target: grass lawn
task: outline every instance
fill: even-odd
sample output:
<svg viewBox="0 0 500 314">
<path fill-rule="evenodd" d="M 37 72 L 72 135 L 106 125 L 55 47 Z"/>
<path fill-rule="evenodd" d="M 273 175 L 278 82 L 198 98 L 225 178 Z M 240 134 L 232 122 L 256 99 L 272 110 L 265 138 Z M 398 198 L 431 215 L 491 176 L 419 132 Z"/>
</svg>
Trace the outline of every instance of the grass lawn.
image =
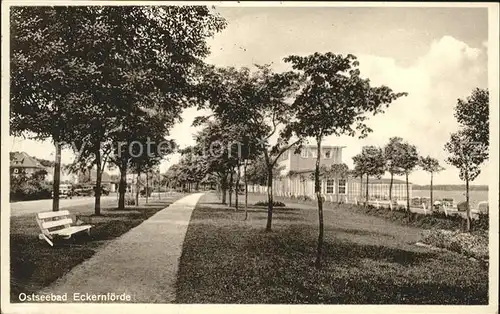
<svg viewBox="0 0 500 314">
<path fill-rule="evenodd" d="M 273 220 L 273 231 L 269 233 L 264 232 L 266 221 L 266 208 L 252 206 L 250 210 L 250 219 L 244 222 L 244 213 L 219 204 L 215 194 L 208 194 L 202 198 L 193 213 L 186 237 L 180 262 L 177 284 L 177 303 L 227 303 L 326 304 L 488 304 L 488 271 L 480 263 L 472 261 L 457 253 L 420 247 L 413 244 L 420 238 L 422 229 L 398 224 L 385 219 L 334 207 L 325 210 L 325 243 L 322 268 L 318 270 L 313 267 L 317 237 L 317 210 L 309 204 L 295 204 L 288 202 L 286 208 L 275 208 Z M 251 195 L 249 204 L 265 199 L 264 195 Z"/>
<path fill-rule="evenodd" d="M 11 302 L 19 302 L 18 297 L 20 292 L 33 293 L 47 286 L 79 264 L 93 255 L 101 246 L 125 233 L 170 204 L 186 194 L 177 193 L 161 200 L 151 198 L 147 205 L 143 200 L 139 207 L 128 206 L 122 211 L 117 210 L 115 201 L 112 206 L 107 203 L 101 210 L 102 216 L 92 216 L 94 204 L 75 206 L 67 209 L 73 215 L 84 221 L 93 225 L 90 238 L 81 236 L 55 246 L 51 247 L 44 241 L 37 239 L 40 231 L 33 214 L 10 218 L 10 246 Z"/>
</svg>

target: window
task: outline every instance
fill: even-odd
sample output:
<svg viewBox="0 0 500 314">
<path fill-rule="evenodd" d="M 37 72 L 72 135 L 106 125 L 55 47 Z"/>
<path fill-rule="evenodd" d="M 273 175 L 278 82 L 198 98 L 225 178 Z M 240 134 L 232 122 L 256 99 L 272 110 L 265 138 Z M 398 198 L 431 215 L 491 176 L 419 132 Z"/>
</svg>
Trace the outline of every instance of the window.
<svg viewBox="0 0 500 314">
<path fill-rule="evenodd" d="M 326 150 L 324 154 L 324 155 L 326 159 L 330 159 L 332 157 L 331 150 Z"/>
<path fill-rule="evenodd" d="M 301 157 L 304 158 L 308 158 L 308 151 L 305 149 L 304 148 L 301 152 Z"/>
<path fill-rule="evenodd" d="M 339 182 L 339 194 L 346 194 L 347 187 L 346 182 L 346 180 L 344 179 L 340 179 Z"/>
<path fill-rule="evenodd" d="M 312 149 L 310 152 L 311 157 L 313 158 L 317 158 L 317 154 L 316 150 Z"/>
<path fill-rule="evenodd" d="M 326 193 L 329 194 L 334 194 L 334 180 L 327 180 L 326 183 Z"/>
</svg>

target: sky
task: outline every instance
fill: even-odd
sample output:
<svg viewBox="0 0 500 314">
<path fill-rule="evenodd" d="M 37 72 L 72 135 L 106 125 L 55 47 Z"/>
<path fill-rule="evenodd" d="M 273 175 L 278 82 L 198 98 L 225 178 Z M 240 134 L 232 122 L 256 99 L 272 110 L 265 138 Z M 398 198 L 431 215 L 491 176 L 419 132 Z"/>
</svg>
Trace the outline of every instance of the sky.
<svg viewBox="0 0 500 314">
<path fill-rule="evenodd" d="M 488 13 L 486 8 L 396 8 L 284 7 L 240 7 L 215 7 L 228 23 L 227 27 L 208 41 L 212 52 L 205 62 L 220 66 L 251 67 L 255 64 L 271 64 L 276 71 L 286 71 L 287 67 L 281 60 L 290 54 L 307 55 L 316 52 L 350 53 L 358 56 L 362 76 L 368 77 L 374 85 L 387 85 L 397 92 L 407 92 L 408 96 L 394 101 L 385 113 L 371 118 L 367 124 L 375 131 L 363 140 L 346 136 L 325 138 L 324 144 L 344 146 L 343 161 L 352 168 L 352 156 L 358 154 L 364 145 L 384 146 L 392 136 L 398 136 L 417 146 L 420 155 L 436 157 L 446 169 L 434 177 L 434 184 L 461 184 L 457 169 L 445 163 L 446 153 L 443 148 L 451 133 L 457 130 L 458 126 L 453 115 L 457 99 L 467 97 L 475 87 L 488 88 L 487 77 Z M 183 121 L 173 128 L 171 134 L 182 147 L 193 144 L 192 135 L 197 129 L 190 126 L 195 116 L 206 114 L 191 108 L 183 112 Z M 38 142 L 11 138 L 11 151 L 22 150 L 37 157 L 53 159 L 54 149 L 50 142 Z M 429 174 L 417 169 L 410 177 L 410 181 L 417 184 L 428 184 Z M 482 173 L 473 184 L 488 184 L 489 163 L 482 166 Z M 160 169 L 164 171 L 179 159 L 179 155 L 173 155 L 163 162 Z M 71 152 L 63 151 L 63 162 L 70 162 L 73 158 Z"/>
</svg>

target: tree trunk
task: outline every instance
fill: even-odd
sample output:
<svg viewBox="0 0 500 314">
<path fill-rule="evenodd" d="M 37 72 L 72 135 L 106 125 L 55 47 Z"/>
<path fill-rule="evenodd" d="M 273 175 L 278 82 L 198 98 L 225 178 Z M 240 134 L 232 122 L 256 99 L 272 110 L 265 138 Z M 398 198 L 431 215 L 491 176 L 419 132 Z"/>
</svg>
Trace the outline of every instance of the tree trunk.
<svg viewBox="0 0 500 314">
<path fill-rule="evenodd" d="M 244 175 L 245 193 L 245 220 L 247 220 L 248 216 L 248 190 L 247 173 L 247 161 L 245 158 L 244 163 Z"/>
<path fill-rule="evenodd" d="M 95 154 L 96 154 L 96 175 L 95 196 L 95 215 L 100 215 L 101 213 L 100 203 L 101 191 L 101 181 L 102 177 L 101 166 L 101 160 L 100 143 L 98 143 Z"/>
<path fill-rule="evenodd" d="M 232 201 L 233 185 L 233 168 L 230 169 L 231 173 L 230 171 L 229 189 L 229 207 L 233 206 L 232 205 Z"/>
<path fill-rule="evenodd" d="M 470 232 L 471 228 L 471 216 L 469 200 L 469 181 L 468 174 L 466 174 L 466 213 L 467 217 L 466 222 L 466 232 Z"/>
<path fill-rule="evenodd" d="M 222 204 L 226 204 L 227 185 L 227 178 L 225 173 L 224 175 L 221 179 L 221 191 L 222 195 L 221 200 L 222 198 Z"/>
<path fill-rule="evenodd" d="M 146 199 L 146 204 L 148 203 L 149 187 L 149 172 L 146 172 L 146 191 L 145 195 Z"/>
<path fill-rule="evenodd" d="M 390 181 L 389 194 L 389 199 L 392 203 L 392 195 L 393 179 L 393 174 L 392 172 L 390 173 L 391 177 Z"/>
<path fill-rule="evenodd" d="M 136 199 L 135 205 L 138 206 L 139 206 L 139 193 L 140 188 L 139 183 L 140 175 L 140 171 L 137 172 L 136 187 L 136 193 L 135 197 Z"/>
<path fill-rule="evenodd" d="M 54 171 L 53 178 L 53 195 L 52 210 L 54 211 L 58 211 L 59 209 L 59 201 L 60 197 L 59 193 L 60 189 L 60 183 L 61 161 L 61 147 L 60 143 L 56 140 L 54 140 L 55 150 L 56 150 L 55 157 Z"/>
<path fill-rule="evenodd" d="M 434 208 L 433 201 L 433 173 L 431 172 L 430 189 L 430 202 L 431 214 Z"/>
<path fill-rule="evenodd" d="M 270 232 L 272 229 L 272 224 L 273 204 L 273 189 L 272 185 L 273 183 L 273 177 L 272 166 L 268 166 L 267 172 L 267 185 L 268 205 L 268 213 L 267 218 L 266 231 Z"/>
<path fill-rule="evenodd" d="M 366 174 L 366 186 L 365 203 L 365 208 L 368 204 L 369 194 L 369 176 L 370 175 Z"/>
<path fill-rule="evenodd" d="M 321 193 L 320 184 L 320 179 L 319 175 L 320 169 L 321 147 L 321 137 L 317 137 L 317 153 L 315 169 L 315 191 L 317 199 L 318 207 L 319 229 L 319 233 L 318 238 L 316 259 L 315 264 L 316 268 L 319 268 L 321 265 L 321 260 L 323 247 L 324 235 L 324 231 L 323 208 L 323 201 Z"/>
<path fill-rule="evenodd" d="M 239 204 L 239 202 L 238 204 L 239 198 L 239 185 L 241 173 L 240 172 L 240 165 L 238 161 L 237 172 L 236 184 L 235 195 L 235 209 L 237 212 Z"/>
<path fill-rule="evenodd" d="M 119 193 L 118 210 L 123 210 L 125 207 L 125 203 L 126 183 L 126 177 L 127 167 L 126 163 L 122 163 L 120 170 L 120 178 L 118 191 Z"/>
<path fill-rule="evenodd" d="M 411 215 L 410 206 L 409 187 L 409 185 L 408 172 L 405 173 L 406 181 L 406 191 L 407 209 L 408 217 L 410 220 Z"/>
<path fill-rule="evenodd" d="M 359 202 L 360 200 L 360 203 L 363 198 L 363 176 L 361 173 L 360 178 L 360 187 Z"/>
</svg>

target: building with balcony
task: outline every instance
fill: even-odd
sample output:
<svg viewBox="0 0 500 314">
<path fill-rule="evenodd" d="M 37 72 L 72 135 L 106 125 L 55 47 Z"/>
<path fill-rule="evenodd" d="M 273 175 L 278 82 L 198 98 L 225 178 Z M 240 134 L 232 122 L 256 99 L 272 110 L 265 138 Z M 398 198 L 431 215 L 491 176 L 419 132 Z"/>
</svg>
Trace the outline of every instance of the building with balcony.
<svg viewBox="0 0 500 314">
<path fill-rule="evenodd" d="M 273 190 L 275 195 L 282 196 L 292 196 L 297 197 L 306 196 L 311 198 L 315 198 L 314 179 L 314 172 L 316 159 L 317 155 L 316 146 L 307 146 L 302 149 L 300 153 L 295 153 L 293 149 L 286 152 L 279 158 L 278 165 L 282 168 L 279 177 L 273 180 Z M 363 177 L 363 181 L 348 174 L 345 178 L 321 178 L 321 193 L 325 199 L 334 202 L 348 202 L 353 203 L 359 201 L 363 201 L 366 197 L 366 177 Z M 368 187 L 368 196 L 369 200 L 389 200 L 390 179 L 384 178 L 379 179 L 374 178 L 369 178 Z M 332 164 L 340 164 L 343 162 L 342 157 L 342 152 L 343 146 L 324 146 L 321 150 L 322 157 L 321 161 L 321 165 L 329 168 Z M 402 180 L 394 179 L 392 189 L 392 200 L 406 200 L 407 196 L 406 183 Z M 251 186 L 248 191 L 265 193 L 266 187 L 260 186 Z M 412 186 L 410 182 L 408 188 L 410 199 L 412 194 Z"/>
</svg>

